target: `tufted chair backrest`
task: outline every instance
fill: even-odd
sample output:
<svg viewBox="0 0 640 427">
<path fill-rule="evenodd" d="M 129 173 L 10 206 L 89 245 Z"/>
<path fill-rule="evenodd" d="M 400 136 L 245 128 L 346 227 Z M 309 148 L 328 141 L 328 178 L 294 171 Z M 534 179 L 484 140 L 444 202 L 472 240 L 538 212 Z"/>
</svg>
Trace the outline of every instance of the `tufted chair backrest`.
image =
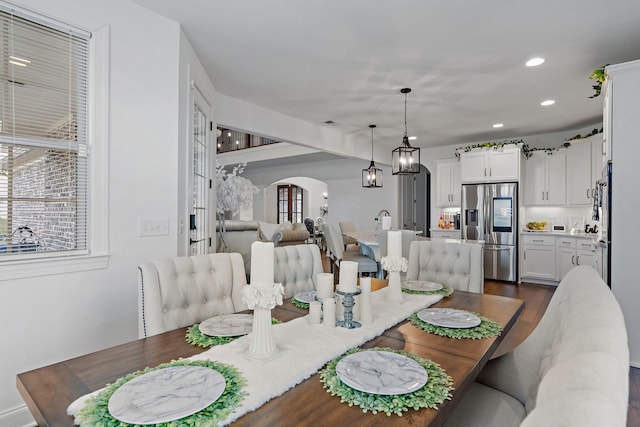
<svg viewBox="0 0 640 427">
<path fill-rule="evenodd" d="M 458 243 L 433 240 L 422 240 L 411 242 L 406 279 L 411 280 L 427 280 L 445 284 L 454 289 L 482 293 L 484 284 L 484 275 L 483 252 L 482 245 L 463 242 Z"/>
<path fill-rule="evenodd" d="M 276 283 L 281 283 L 284 287 L 285 292 L 284 297 L 289 298 L 302 291 L 316 290 L 316 286 L 317 274 L 322 273 L 323 269 L 320 251 L 317 245 L 313 244 L 304 244 L 279 247 L 274 248 L 275 261 L 274 272 L 274 279 Z"/>
<path fill-rule="evenodd" d="M 241 292 L 246 283 L 246 278 L 243 257 L 237 253 L 218 253 L 186 257 L 178 257 L 145 263 L 138 266 L 138 323 L 139 337 L 145 337 L 197 323 L 215 315 L 233 313 L 248 308 L 242 301 Z"/>
</svg>

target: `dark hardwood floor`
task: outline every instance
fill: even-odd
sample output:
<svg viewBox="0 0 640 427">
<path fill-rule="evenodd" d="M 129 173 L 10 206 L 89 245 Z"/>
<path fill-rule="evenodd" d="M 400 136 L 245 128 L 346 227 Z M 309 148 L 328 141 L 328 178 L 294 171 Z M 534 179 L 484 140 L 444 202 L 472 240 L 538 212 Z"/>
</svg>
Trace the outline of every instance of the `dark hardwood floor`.
<svg viewBox="0 0 640 427">
<path fill-rule="evenodd" d="M 525 309 L 515 325 L 497 349 L 494 357 L 498 357 L 516 346 L 524 340 L 536 326 L 544 313 L 556 287 L 527 283 L 523 283 L 519 285 L 496 281 L 485 280 L 485 293 L 522 299 L 526 301 Z M 640 368 L 630 368 L 629 399 L 627 427 L 640 427 Z M 325 272 L 330 272 L 329 261 L 323 256 L 323 266 Z"/>
</svg>

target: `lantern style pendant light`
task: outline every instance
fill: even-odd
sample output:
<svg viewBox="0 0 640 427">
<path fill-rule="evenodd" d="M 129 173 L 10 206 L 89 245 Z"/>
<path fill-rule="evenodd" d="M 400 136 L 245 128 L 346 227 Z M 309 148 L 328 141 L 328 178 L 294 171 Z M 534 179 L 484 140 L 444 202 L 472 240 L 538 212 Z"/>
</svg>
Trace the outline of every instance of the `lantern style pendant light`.
<svg viewBox="0 0 640 427">
<path fill-rule="evenodd" d="M 409 88 L 404 88 L 399 91 L 405 95 L 405 106 L 404 119 L 405 127 L 404 136 L 401 145 L 392 151 L 392 175 L 403 175 L 416 174 L 420 172 L 420 149 L 416 147 L 411 147 L 407 134 L 407 94 L 412 90 Z"/>
<path fill-rule="evenodd" d="M 382 170 L 375 167 L 373 156 L 373 130 L 377 125 L 369 125 L 369 128 L 371 128 L 371 160 L 370 164 L 368 168 L 362 170 L 362 187 L 367 188 L 382 188 Z"/>
</svg>

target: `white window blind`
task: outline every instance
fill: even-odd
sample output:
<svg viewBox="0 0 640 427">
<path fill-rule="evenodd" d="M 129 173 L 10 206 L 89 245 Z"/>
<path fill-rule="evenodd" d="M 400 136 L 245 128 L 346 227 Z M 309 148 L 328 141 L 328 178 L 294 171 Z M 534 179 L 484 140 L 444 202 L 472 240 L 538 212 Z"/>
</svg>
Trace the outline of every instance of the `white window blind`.
<svg viewBox="0 0 640 427">
<path fill-rule="evenodd" d="M 87 34 L 44 19 L 11 9 L 0 3 L 0 260 L 51 254 L 87 252 L 88 185 L 87 112 L 89 38 Z"/>
</svg>

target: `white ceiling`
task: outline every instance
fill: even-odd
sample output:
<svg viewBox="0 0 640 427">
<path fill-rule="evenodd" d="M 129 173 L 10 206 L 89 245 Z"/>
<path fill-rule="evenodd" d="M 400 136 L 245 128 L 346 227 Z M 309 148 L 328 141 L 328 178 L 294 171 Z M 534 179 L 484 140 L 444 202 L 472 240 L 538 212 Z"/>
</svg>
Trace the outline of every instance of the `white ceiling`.
<svg viewBox="0 0 640 427">
<path fill-rule="evenodd" d="M 640 58 L 640 1 L 628 0 L 524 0 L 446 1 L 418 0 L 269 0 L 132 0 L 181 24 L 218 92 L 322 126 L 326 120 L 334 120 L 333 127 L 356 137 L 370 138 L 369 124 L 376 124 L 375 144 L 399 146 L 404 129 L 404 96 L 398 91 L 405 86 L 414 89 L 408 96 L 408 133 L 419 138 L 411 144 L 424 147 L 492 140 L 582 128 L 602 120 L 602 97 L 590 99 L 592 82 L 588 77 L 592 70 L 608 63 L 618 63 Z M 527 69 L 523 63 L 532 56 L 546 57 L 544 65 Z M 541 107 L 539 102 L 550 98 L 558 101 L 552 107 Z M 499 121 L 505 126 L 497 131 L 491 126 Z"/>
</svg>

